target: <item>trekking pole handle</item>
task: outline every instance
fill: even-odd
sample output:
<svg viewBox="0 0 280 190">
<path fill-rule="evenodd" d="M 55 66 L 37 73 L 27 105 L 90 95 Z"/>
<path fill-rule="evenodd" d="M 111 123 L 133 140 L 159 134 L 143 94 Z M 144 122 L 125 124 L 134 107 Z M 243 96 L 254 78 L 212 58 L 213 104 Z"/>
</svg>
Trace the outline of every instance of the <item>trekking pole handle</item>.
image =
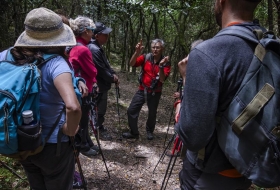
<svg viewBox="0 0 280 190">
<path fill-rule="evenodd" d="M 120 98 L 119 86 L 117 82 L 115 82 L 116 94 L 117 98 Z"/>
<path fill-rule="evenodd" d="M 179 92 L 183 84 L 183 79 L 181 77 L 177 82 L 177 90 L 175 91 Z"/>
</svg>

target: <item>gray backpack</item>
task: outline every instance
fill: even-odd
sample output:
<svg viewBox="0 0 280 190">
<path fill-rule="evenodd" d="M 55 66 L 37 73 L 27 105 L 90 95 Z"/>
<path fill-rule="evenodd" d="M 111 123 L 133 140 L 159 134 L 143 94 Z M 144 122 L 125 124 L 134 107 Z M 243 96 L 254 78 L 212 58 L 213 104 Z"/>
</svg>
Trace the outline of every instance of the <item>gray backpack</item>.
<svg viewBox="0 0 280 190">
<path fill-rule="evenodd" d="M 271 32 L 264 33 L 260 30 L 251 31 L 247 28 L 243 26 L 231 26 L 220 31 L 216 36 L 225 35 L 231 35 L 239 37 L 257 44 L 252 61 L 239 89 L 227 109 L 221 115 L 217 129 L 218 140 L 220 147 L 232 165 L 243 175 L 249 179 L 258 186 L 268 188 L 280 186 L 280 40 Z"/>
</svg>

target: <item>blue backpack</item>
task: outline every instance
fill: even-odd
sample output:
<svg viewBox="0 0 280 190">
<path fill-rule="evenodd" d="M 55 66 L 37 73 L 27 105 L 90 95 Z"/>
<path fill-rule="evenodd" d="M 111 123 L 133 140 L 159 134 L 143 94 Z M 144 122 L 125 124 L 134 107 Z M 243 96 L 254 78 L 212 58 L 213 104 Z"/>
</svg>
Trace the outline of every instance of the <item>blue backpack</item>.
<svg viewBox="0 0 280 190">
<path fill-rule="evenodd" d="M 44 61 L 38 65 L 35 63 L 29 63 L 22 65 L 15 65 L 14 60 L 9 50 L 8 49 L 5 60 L 0 61 L 0 153 L 2 155 L 20 160 L 25 160 L 28 156 L 36 154 L 42 151 L 45 143 L 51 135 L 58 123 L 65 109 L 63 110 L 53 126 L 52 129 L 45 139 L 42 138 L 41 131 L 39 108 L 40 102 L 41 74 L 38 68 L 53 58 L 59 56 L 54 54 L 43 54 Z M 37 123 L 27 130 L 33 134 L 31 134 L 24 132 L 22 113 L 25 110 L 32 110 L 34 119 Z M 75 91 L 80 99 L 81 95 L 76 85 L 76 79 L 72 76 Z"/>
<path fill-rule="evenodd" d="M 258 186 L 268 188 L 280 186 L 280 40 L 271 32 L 264 33 L 260 30 L 256 30 L 252 31 L 245 27 L 239 26 L 232 26 L 224 29 L 217 34 L 217 36 L 224 35 L 233 35 L 256 44 L 255 52 L 248 70 L 239 89 L 227 109 L 222 114 L 218 121 L 217 132 L 218 140 L 220 147 L 232 165 L 243 175 L 249 179 Z"/>
</svg>

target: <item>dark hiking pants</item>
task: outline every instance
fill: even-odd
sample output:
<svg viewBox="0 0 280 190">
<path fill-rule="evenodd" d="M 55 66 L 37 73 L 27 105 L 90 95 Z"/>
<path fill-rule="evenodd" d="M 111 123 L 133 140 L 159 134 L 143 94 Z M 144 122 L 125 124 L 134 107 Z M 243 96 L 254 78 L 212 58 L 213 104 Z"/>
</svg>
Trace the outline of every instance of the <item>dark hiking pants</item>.
<svg viewBox="0 0 280 190">
<path fill-rule="evenodd" d="M 98 93 L 97 103 L 98 111 L 98 126 L 102 128 L 103 126 L 104 120 L 105 122 L 105 117 L 104 117 L 106 113 L 107 107 L 108 91 L 104 91 L 106 92 Z"/>
<path fill-rule="evenodd" d="M 93 143 L 90 137 L 89 132 L 89 113 L 90 107 L 86 102 L 89 97 L 84 97 L 82 100 L 82 107 L 81 105 L 82 112 L 82 116 L 80 122 L 80 126 L 79 133 L 81 137 L 81 151 L 84 152 L 89 151 L 89 150 L 93 145 Z"/>
<path fill-rule="evenodd" d="M 138 127 L 138 122 L 139 114 L 143 105 L 145 102 L 145 98 L 144 91 L 140 90 L 138 90 L 135 94 L 133 98 L 127 111 L 128 119 L 129 126 L 132 134 L 137 135 L 139 134 Z M 147 98 L 148 114 L 148 118 L 146 122 L 146 131 L 149 132 L 153 133 L 153 132 L 155 128 L 157 111 L 158 106 L 161 95 L 161 92 L 157 92 L 153 96 L 152 93 L 147 93 Z"/>
<path fill-rule="evenodd" d="M 57 143 L 47 143 L 42 151 L 36 155 L 30 156 L 25 160 L 21 161 L 29 182 L 31 189 L 38 190 L 71 190 L 73 185 L 74 165 L 74 158 L 73 149 L 69 142 L 61 142 L 61 149 L 60 156 L 56 156 L 57 147 Z"/>
<path fill-rule="evenodd" d="M 202 172 L 202 171 L 197 169 L 192 163 L 191 164 L 186 156 L 183 163 L 183 167 L 179 174 L 180 184 L 182 186 L 180 186 L 182 190 L 247 190 L 251 185 L 251 181 L 245 178 L 246 177 L 232 178 L 223 176 L 219 174 L 214 174 Z"/>
</svg>

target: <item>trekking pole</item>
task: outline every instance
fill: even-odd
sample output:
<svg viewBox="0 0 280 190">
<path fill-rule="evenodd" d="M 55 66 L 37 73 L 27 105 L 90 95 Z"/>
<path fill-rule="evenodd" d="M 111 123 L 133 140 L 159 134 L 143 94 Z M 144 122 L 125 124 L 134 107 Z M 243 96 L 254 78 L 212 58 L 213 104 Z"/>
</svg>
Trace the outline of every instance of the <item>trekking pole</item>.
<svg viewBox="0 0 280 190">
<path fill-rule="evenodd" d="M 98 112 L 96 102 L 94 99 L 98 96 L 94 97 L 91 97 L 91 102 L 90 119 L 90 124 L 92 128 L 94 134 L 99 148 L 100 153 L 102 157 L 102 159 L 104 163 L 108 176 L 110 179 L 110 175 L 106 162 L 103 152 L 101 148 L 101 146 L 98 135 L 99 131 L 99 128 L 97 124 L 98 117 L 97 114 Z"/>
<path fill-rule="evenodd" d="M 120 126 L 120 118 L 119 105 L 119 101 L 120 95 L 119 90 L 119 86 L 116 82 L 115 84 L 116 94 L 117 103 L 116 107 L 117 105 L 117 111 L 119 123 L 119 128 Z"/>
<path fill-rule="evenodd" d="M 160 157 L 153 171 L 153 173 L 154 173 L 159 163 L 159 162 L 163 160 L 165 156 L 165 154 L 167 150 L 170 146 L 171 144 L 174 140 L 176 136 L 176 135 L 175 133 L 169 141 L 163 152 Z"/>
<path fill-rule="evenodd" d="M 5 168 L 11 172 L 13 174 L 19 178 L 23 180 L 27 180 L 25 179 L 18 174 L 11 168 L 3 162 L 0 160 L 0 164 Z"/>
<path fill-rule="evenodd" d="M 180 137 L 178 135 L 175 140 L 175 142 L 172 150 L 171 157 L 166 170 L 164 178 L 162 182 L 162 185 L 160 190 L 165 190 L 166 188 L 171 175 L 176 162 L 178 156 L 182 145 L 182 141 L 178 138 Z M 174 156 L 175 151 L 177 151 L 177 152 L 174 159 L 173 164 L 172 161 Z M 168 175 L 168 171 L 169 171 L 169 175 Z M 172 163 L 172 165 L 170 164 Z M 171 165 L 171 169 L 170 166 Z M 169 169 L 170 168 L 170 172 Z M 167 178 L 167 174 L 168 176 Z"/>
<path fill-rule="evenodd" d="M 70 139 L 73 147 L 74 157 L 76 161 L 78 168 L 81 178 L 83 185 L 83 189 L 86 190 L 87 190 L 87 186 L 84 176 L 81 165 L 79 158 L 78 152 L 75 146 L 75 141 L 74 136 L 71 136 Z"/>
<path fill-rule="evenodd" d="M 94 112 L 96 111 L 91 110 L 91 117 L 92 119 L 90 119 L 90 124 L 94 133 L 99 149 L 100 153 L 102 157 L 102 159 L 104 163 L 109 179 L 110 177 L 110 176 L 108 168 L 106 162 L 101 146 L 98 136 L 98 130 L 99 130 L 96 126 L 95 128 L 96 124 L 93 124 L 93 119 L 92 121 L 93 118 L 92 117 L 94 117 Z"/>
<path fill-rule="evenodd" d="M 173 106 L 171 113 L 168 125 L 166 135 L 165 134 L 164 147 L 166 142 L 166 141 L 169 130 L 169 128 L 171 121 L 173 117 L 174 108 Z M 174 103 L 173 104 L 174 106 Z"/>
<path fill-rule="evenodd" d="M 169 128 L 172 118 L 173 118 L 174 106 L 173 106 L 176 101 L 176 98 L 172 106 L 172 109 L 168 125 L 167 131 L 165 136 L 164 145 L 165 146 L 166 141 L 169 130 Z M 181 95 L 181 91 L 183 83 L 183 79 L 181 77 L 177 82 L 177 87 L 176 92 L 180 92 L 180 97 Z"/>
<path fill-rule="evenodd" d="M 119 122 L 118 127 L 118 131 L 120 131 L 119 137 L 118 140 L 122 140 L 121 130 L 120 123 L 120 118 L 119 103 L 120 94 L 119 90 L 119 86 L 117 82 L 115 82 L 116 97 L 117 105 L 116 104 L 117 109 L 118 119 Z"/>
</svg>

